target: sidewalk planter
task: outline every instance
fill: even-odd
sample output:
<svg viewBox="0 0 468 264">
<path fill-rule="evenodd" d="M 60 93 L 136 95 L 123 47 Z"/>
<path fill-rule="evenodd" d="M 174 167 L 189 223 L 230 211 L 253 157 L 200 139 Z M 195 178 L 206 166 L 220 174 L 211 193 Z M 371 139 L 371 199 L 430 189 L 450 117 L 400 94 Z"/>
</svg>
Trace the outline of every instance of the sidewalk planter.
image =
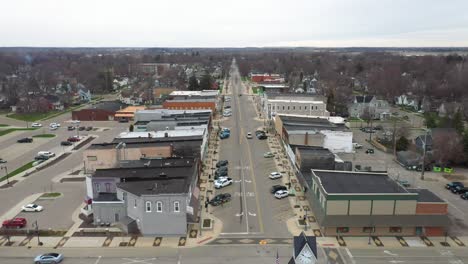
<svg viewBox="0 0 468 264">
<path fill-rule="evenodd" d="M 442 170 L 442 168 L 437 166 L 433 166 L 433 172 L 441 172 Z"/>
<path fill-rule="evenodd" d="M 212 230 L 214 225 L 214 220 L 210 219 L 203 219 L 202 224 L 202 230 Z"/>
</svg>

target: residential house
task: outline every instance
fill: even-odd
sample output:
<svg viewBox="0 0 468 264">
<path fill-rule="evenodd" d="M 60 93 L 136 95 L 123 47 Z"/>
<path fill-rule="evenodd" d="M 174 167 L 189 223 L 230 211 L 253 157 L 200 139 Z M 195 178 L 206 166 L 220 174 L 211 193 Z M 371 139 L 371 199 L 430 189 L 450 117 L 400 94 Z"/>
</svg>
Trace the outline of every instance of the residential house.
<svg viewBox="0 0 468 264">
<path fill-rule="evenodd" d="M 353 102 L 348 106 L 348 112 L 350 117 L 361 118 L 365 118 L 367 115 L 373 119 L 387 119 L 390 115 L 390 108 L 389 103 L 385 100 L 378 100 L 375 96 L 369 95 L 360 95 L 358 96 L 354 96 Z"/>
<path fill-rule="evenodd" d="M 420 110 L 419 109 L 419 101 L 416 97 L 409 94 L 403 94 L 395 98 L 395 104 L 401 106 L 409 107 L 416 111 Z"/>
<path fill-rule="evenodd" d="M 83 86 L 81 84 L 81 87 L 79 88 L 77 93 L 80 101 L 81 102 L 87 103 L 91 101 L 92 99 L 91 91 Z"/>
</svg>

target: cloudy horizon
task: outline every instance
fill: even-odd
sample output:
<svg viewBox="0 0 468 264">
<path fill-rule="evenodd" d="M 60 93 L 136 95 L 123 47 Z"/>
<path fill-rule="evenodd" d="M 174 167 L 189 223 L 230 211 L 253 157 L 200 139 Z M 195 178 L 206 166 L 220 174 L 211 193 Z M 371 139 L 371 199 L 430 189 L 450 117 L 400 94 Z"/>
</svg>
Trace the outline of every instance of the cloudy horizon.
<svg viewBox="0 0 468 264">
<path fill-rule="evenodd" d="M 18 0 L 1 3 L 3 11 L 0 20 L 0 47 L 26 46 L 31 47 L 279 47 L 295 47 L 299 46 L 324 47 L 468 47 L 468 17 L 462 13 L 468 8 L 468 1 L 456 0 L 447 1 L 423 0 L 404 1 L 400 0 L 383 0 L 379 1 L 365 0 L 297 0 L 293 1 L 271 0 L 223 2 L 208 0 L 191 1 L 175 0 L 168 2 L 144 0 L 127 1 L 121 0 L 103 0 L 97 1 L 85 0 L 77 2 L 52 0 L 35 1 L 31 0 Z"/>
</svg>

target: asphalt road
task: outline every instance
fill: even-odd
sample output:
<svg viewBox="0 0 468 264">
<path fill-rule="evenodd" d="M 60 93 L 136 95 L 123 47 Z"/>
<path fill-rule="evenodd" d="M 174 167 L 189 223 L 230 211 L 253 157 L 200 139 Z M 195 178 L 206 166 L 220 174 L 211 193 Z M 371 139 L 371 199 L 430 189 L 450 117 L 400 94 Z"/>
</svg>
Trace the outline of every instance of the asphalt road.
<svg viewBox="0 0 468 264">
<path fill-rule="evenodd" d="M 220 159 L 229 159 L 229 176 L 233 178 L 234 184 L 219 190 L 215 193 L 230 192 L 233 198 L 231 202 L 221 207 L 216 207 L 213 212 L 219 218 L 223 221 L 223 227 L 222 234 L 226 236 L 233 235 L 247 236 L 248 235 L 270 237 L 290 237 L 284 221 L 293 214 L 287 199 L 278 200 L 269 192 L 272 185 L 280 183 L 281 180 L 270 180 L 267 175 L 276 169 L 273 159 L 266 159 L 262 155 L 269 150 L 266 140 L 256 140 L 254 132 L 263 124 L 255 119 L 256 115 L 251 99 L 245 93 L 237 67 L 234 63 L 230 75 L 231 104 L 233 115 L 223 122 L 221 126 L 231 128 L 231 137 L 221 141 Z M 247 132 L 253 133 L 254 139 L 246 139 Z M 241 92 L 244 96 L 238 96 Z"/>
<path fill-rule="evenodd" d="M 86 248 L 28 249 L 24 247 L 0 248 L 0 264 L 16 264 L 31 263 L 34 256 L 50 251 L 62 253 L 65 257 L 64 264 L 121 264 L 138 263 L 142 264 L 171 263 L 183 264 L 222 263 L 242 264 L 247 263 L 275 263 L 277 253 L 280 263 L 287 263 L 291 257 L 292 251 L 291 246 L 240 246 L 225 245 L 221 246 L 207 246 L 192 248 L 177 249 L 171 248 Z M 468 263 L 468 252 L 464 249 L 419 248 L 401 249 L 358 249 L 336 248 L 318 248 L 318 264 L 328 263 L 345 264 L 452 264 Z"/>
</svg>

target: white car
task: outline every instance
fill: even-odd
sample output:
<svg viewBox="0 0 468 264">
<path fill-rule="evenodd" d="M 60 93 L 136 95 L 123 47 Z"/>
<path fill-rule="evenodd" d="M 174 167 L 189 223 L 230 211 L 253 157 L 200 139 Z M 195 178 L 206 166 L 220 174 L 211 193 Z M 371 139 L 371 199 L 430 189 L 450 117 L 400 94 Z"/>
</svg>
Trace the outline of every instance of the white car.
<svg viewBox="0 0 468 264">
<path fill-rule="evenodd" d="M 42 124 L 38 123 L 33 123 L 32 122 L 31 127 L 42 127 Z"/>
<path fill-rule="evenodd" d="M 272 179 L 278 179 L 282 177 L 281 173 L 277 172 L 272 172 L 271 174 L 270 172 L 269 178 Z"/>
<path fill-rule="evenodd" d="M 228 117 L 232 116 L 232 112 L 224 112 L 223 115 L 224 117 Z"/>
<path fill-rule="evenodd" d="M 80 124 L 80 120 L 71 120 L 71 123 L 74 124 Z"/>
<path fill-rule="evenodd" d="M 225 187 L 232 184 L 233 182 L 232 178 L 227 178 L 229 177 L 224 178 L 225 177 L 221 178 L 218 178 L 214 183 L 215 188 L 218 189 Z"/>
<path fill-rule="evenodd" d="M 287 190 L 277 190 L 279 191 L 275 192 L 274 196 L 278 199 L 281 199 L 287 197 L 289 194 Z"/>
<path fill-rule="evenodd" d="M 27 212 L 39 212 L 43 210 L 43 207 L 39 205 L 35 204 L 28 204 L 23 206 L 22 207 L 22 211 Z"/>
<path fill-rule="evenodd" d="M 53 122 L 55 123 L 50 123 L 49 126 L 52 127 L 60 127 L 60 125 L 61 124 L 57 123 Z"/>
<path fill-rule="evenodd" d="M 248 132 L 246 137 L 248 138 L 246 139 L 252 139 L 253 137 L 251 132 Z"/>
</svg>

